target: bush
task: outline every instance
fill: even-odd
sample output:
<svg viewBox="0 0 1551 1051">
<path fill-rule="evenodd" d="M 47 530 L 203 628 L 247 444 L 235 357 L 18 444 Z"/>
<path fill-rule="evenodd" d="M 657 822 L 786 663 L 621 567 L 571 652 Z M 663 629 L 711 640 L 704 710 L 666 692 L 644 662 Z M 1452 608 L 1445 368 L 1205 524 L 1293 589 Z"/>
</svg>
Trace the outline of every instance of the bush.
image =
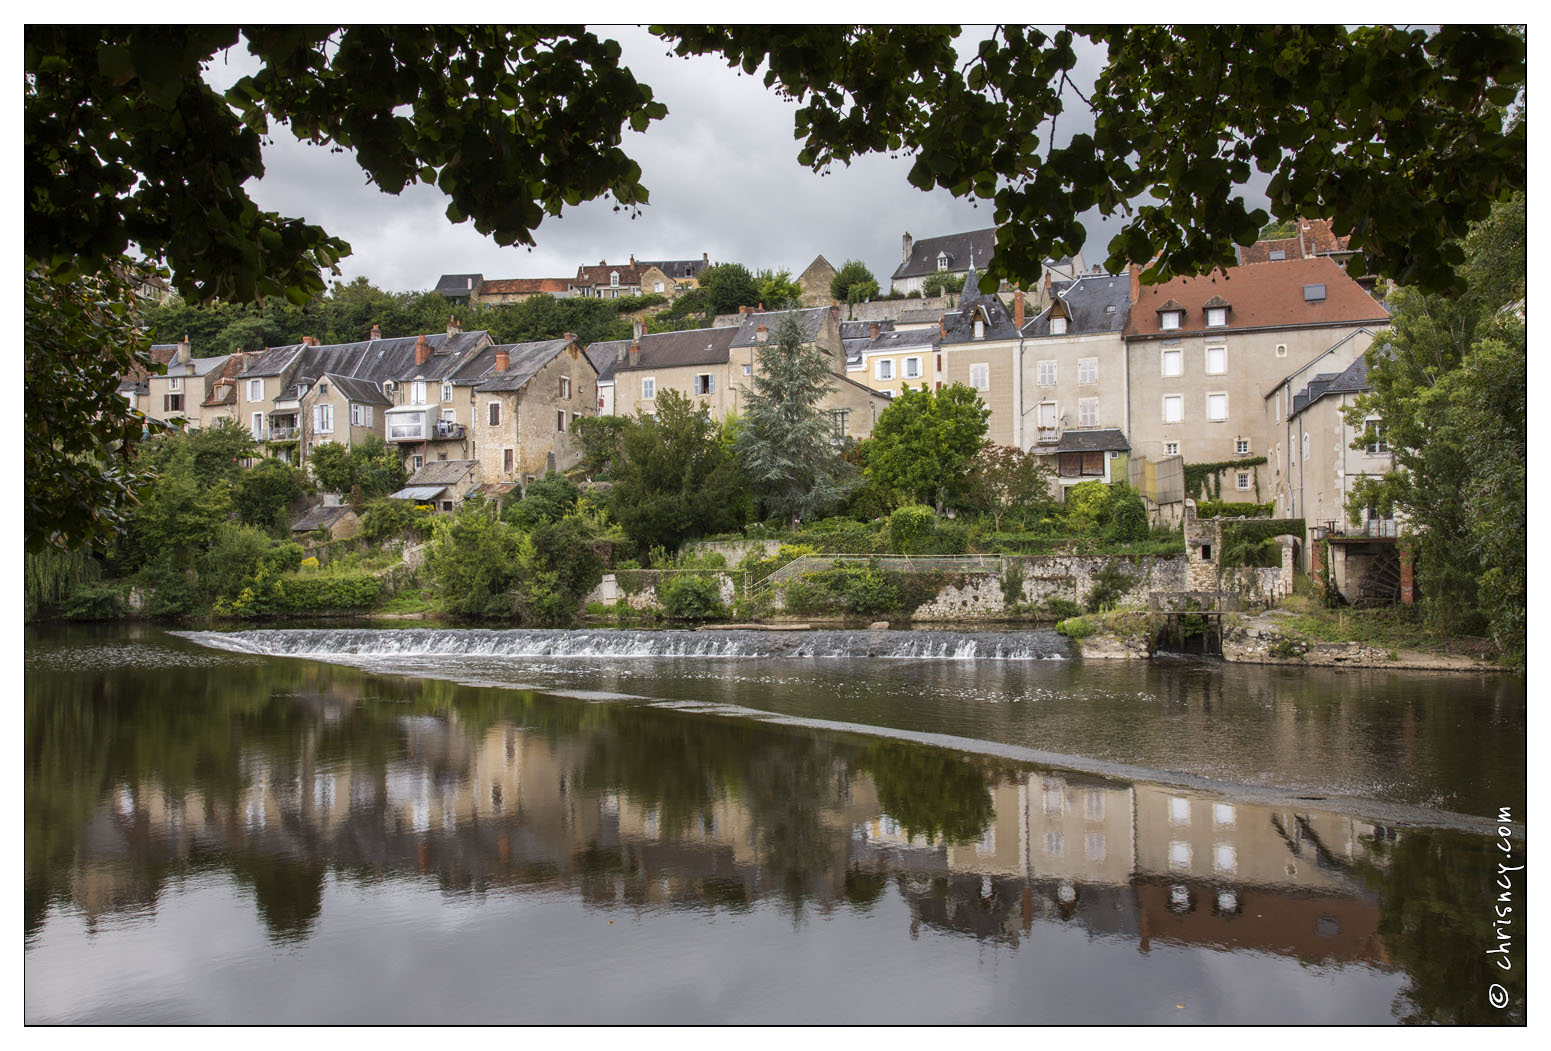
<svg viewBox="0 0 1551 1051">
<path fill-rule="evenodd" d="M 933 533 L 936 523 L 936 514 L 932 508 L 922 505 L 911 505 L 897 509 L 890 515 L 888 523 L 889 549 L 893 552 L 901 554 L 921 553 L 917 548 Z"/>
<path fill-rule="evenodd" d="M 1139 495 L 1128 485 L 1121 483 L 1115 486 L 1109 497 L 1104 532 L 1105 542 L 1122 544 L 1146 540 L 1149 536 L 1149 525 L 1145 505 Z"/>
<path fill-rule="evenodd" d="M 69 620 L 106 620 L 123 616 L 129 611 L 122 584 L 98 581 L 85 583 L 72 590 L 59 607 L 59 614 Z"/>
<path fill-rule="evenodd" d="M 1100 481 L 1088 481 L 1072 486 L 1067 490 L 1064 510 L 1069 530 L 1075 533 L 1088 533 L 1093 531 L 1106 514 L 1111 496 L 1109 486 Z"/>
<path fill-rule="evenodd" d="M 430 535 L 435 520 L 431 509 L 424 505 L 412 505 L 406 501 L 388 499 L 369 505 L 362 517 L 362 530 L 360 535 L 369 543 L 379 543 L 395 537 L 402 536 L 423 539 Z"/>
<path fill-rule="evenodd" d="M 719 582 L 715 577 L 697 574 L 680 573 L 668 575 L 659 585 L 659 598 L 667 615 L 671 618 L 701 620 L 724 616 L 725 609 L 722 603 Z"/>
<path fill-rule="evenodd" d="M 1086 600 L 1086 611 L 1092 613 L 1114 606 L 1135 584 L 1136 578 L 1124 570 L 1119 563 L 1112 561 L 1096 576 L 1094 586 L 1090 591 Z"/>
<path fill-rule="evenodd" d="M 381 594 L 381 584 L 376 577 L 364 573 L 350 576 L 288 577 L 279 579 L 279 607 L 276 612 L 289 615 L 368 609 L 374 606 Z"/>
<path fill-rule="evenodd" d="M 1078 616 L 1083 612 L 1082 607 L 1076 602 L 1058 597 L 1053 597 L 1045 600 L 1044 607 L 1049 616 L 1059 621 Z"/>
<path fill-rule="evenodd" d="M 1064 620 L 1056 625 L 1056 631 L 1075 640 L 1085 638 L 1092 635 L 1096 629 L 1096 624 L 1084 615 Z"/>
</svg>

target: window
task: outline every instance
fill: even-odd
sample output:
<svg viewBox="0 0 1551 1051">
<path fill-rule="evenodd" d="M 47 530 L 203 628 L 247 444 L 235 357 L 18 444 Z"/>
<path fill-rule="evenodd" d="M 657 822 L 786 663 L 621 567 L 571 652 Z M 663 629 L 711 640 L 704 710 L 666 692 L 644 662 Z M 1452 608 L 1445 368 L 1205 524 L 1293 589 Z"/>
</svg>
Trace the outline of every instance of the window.
<svg viewBox="0 0 1551 1051">
<path fill-rule="evenodd" d="M 1236 850 L 1233 845 L 1225 843 L 1214 844 L 1214 866 L 1216 871 L 1230 874 L 1236 872 Z"/>
<path fill-rule="evenodd" d="M 251 434 L 256 439 L 262 439 L 264 436 L 264 415 L 260 412 L 254 412 L 251 418 Z"/>
<path fill-rule="evenodd" d="M 1061 831 L 1051 830 L 1045 833 L 1044 842 L 1044 851 L 1047 856 L 1058 857 L 1063 854 L 1063 839 Z"/>
<path fill-rule="evenodd" d="M 1207 394 L 1207 401 L 1208 419 L 1212 421 L 1225 421 L 1228 417 L 1227 394 L 1223 393 Z"/>
<path fill-rule="evenodd" d="M 352 426 L 370 426 L 373 422 L 373 407 L 351 402 L 350 409 L 350 417 Z"/>
<path fill-rule="evenodd" d="M 984 339 L 985 332 L 983 319 L 976 319 L 974 323 L 974 339 L 979 340 Z"/>
<path fill-rule="evenodd" d="M 940 272 L 945 272 L 948 268 L 948 261 L 945 253 L 940 253 L 937 259 L 937 270 Z"/>
<path fill-rule="evenodd" d="M 1105 795 L 1103 791 L 1090 789 L 1085 792 L 1085 806 L 1084 811 L 1086 820 L 1104 820 L 1106 811 Z"/>
<path fill-rule="evenodd" d="M 1326 286 L 1322 283 L 1317 284 L 1309 284 L 1303 286 L 1304 298 L 1306 302 L 1318 302 L 1326 300 Z"/>
<path fill-rule="evenodd" d="M 417 454 L 412 457 L 413 468 L 417 470 L 424 466 L 424 459 L 423 455 Z"/>
<path fill-rule="evenodd" d="M 641 396 L 643 400 L 652 400 L 655 396 L 655 377 L 646 377 L 642 379 Z"/>
<path fill-rule="evenodd" d="M 1192 848 L 1190 843 L 1185 841 L 1172 841 L 1169 847 L 1169 868 L 1176 870 L 1185 870 L 1190 867 L 1192 856 Z"/>
<path fill-rule="evenodd" d="M 1226 308 L 1218 307 L 1213 307 L 1206 310 L 1206 325 L 1209 327 L 1220 327 L 1226 325 L 1226 316 L 1227 312 Z"/>
<path fill-rule="evenodd" d="M 619 288 L 619 276 L 617 272 L 610 272 L 610 284 L 611 288 Z"/>
<path fill-rule="evenodd" d="M 411 404 L 425 404 L 426 400 L 426 381 L 418 380 L 413 382 L 411 389 Z"/>
<path fill-rule="evenodd" d="M 253 401 L 261 400 L 263 396 L 263 381 L 260 379 L 253 379 L 248 381 L 248 400 Z"/>
<path fill-rule="evenodd" d="M 894 378 L 894 361 L 891 359 L 881 359 L 876 363 L 875 374 L 877 379 L 882 380 L 890 380 Z"/>
<path fill-rule="evenodd" d="M 1103 452 L 1064 452 L 1058 454 L 1058 475 L 1063 478 L 1101 478 L 1105 476 L 1105 466 L 1106 458 Z"/>
<path fill-rule="evenodd" d="M 1251 489 L 1252 483 L 1252 473 L 1248 471 L 1239 471 L 1237 474 L 1237 489 L 1240 491 L 1247 491 Z"/>
<path fill-rule="evenodd" d="M 1176 377 L 1182 375 L 1182 349 L 1164 349 L 1162 353 L 1162 376 L 1167 377 Z"/>
<path fill-rule="evenodd" d="M 1216 803 L 1213 807 L 1213 820 L 1215 825 L 1221 827 L 1233 827 L 1236 822 L 1236 813 L 1235 808 L 1232 804 Z"/>
<path fill-rule="evenodd" d="M 323 403 L 314 406 L 315 424 L 316 433 L 324 434 L 333 432 L 333 408 L 331 404 Z"/>
<path fill-rule="evenodd" d="M 388 436 L 389 440 L 424 440 L 426 436 L 426 421 L 424 412 L 397 412 L 386 414 Z"/>
<path fill-rule="evenodd" d="M 571 396 L 571 382 L 569 376 L 562 376 L 559 381 L 560 387 L 559 395 L 561 399 L 568 400 Z"/>
<path fill-rule="evenodd" d="M 514 470 L 514 450 L 511 448 L 503 448 L 503 473 L 511 474 Z"/>
<path fill-rule="evenodd" d="M 1057 383 L 1057 362 L 1052 360 L 1038 361 L 1038 385 L 1046 387 L 1053 386 Z"/>
<path fill-rule="evenodd" d="M 1237 438 L 1235 444 L 1235 454 L 1238 456 L 1248 456 L 1250 452 L 1250 440 L 1247 438 Z"/>
<path fill-rule="evenodd" d="M 184 406 L 184 394 L 168 394 L 164 395 L 164 412 L 174 413 L 182 413 Z"/>
<path fill-rule="evenodd" d="M 1087 835 L 1086 840 L 1086 849 L 1088 861 L 1104 861 L 1106 856 L 1106 836 L 1098 831 Z"/>
<path fill-rule="evenodd" d="M 921 375 L 921 359 L 918 357 L 907 357 L 904 361 L 904 372 L 903 374 L 905 378 L 919 378 Z"/>
<path fill-rule="evenodd" d="M 1206 374 L 1217 375 L 1226 373 L 1226 347 L 1207 347 L 1206 352 Z"/>
<path fill-rule="evenodd" d="M 989 390 L 989 368 L 988 363 L 978 363 L 970 365 L 970 372 L 971 386 L 977 390 Z"/>
<path fill-rule="evenodd" d="M 1180 455 L 1180 443 L 1176 441 L 1174 442 L 1164 442 L 1164 456 L 1175 456 Z"/>
<path fill-rule="evenodd" d="M 181 377 L 169 377 L 168 383 L 169 391 L 176 393 L 182 390 L 181 382 Z"/>
<path fill-rule="evenodd" d="M 441 387 L 441 396 L 440 401 L 449 402 L 453 400 L 453 385 L 450 383 L 443 383 Z"/>
<path fill-rule="evenodd" d="M 487 406 L 488 418 L 488 425 L 495 428 L 501 424 L 501 403 L 498 401 L 490 401 Z"/>
<path fill-rule="evenodd" d="M 1165 311 L 1160 314 L 1160 328 L 1164 330 L 1178 330 L 1181 326 L 1182 312 L 1178 311 Z"/>
<path fill-rule="evenodd" d="M 1275 353 L 1276 357 L 1282 358 L 1287 356 L 1287 344 L 1277 344 L 1276 346 Z"/>
<path fill-rule="evenodd" d="M 1066 333 L 1067 320 L 1065 317 L 1055 316 L 1050 318 L 1049 327 L 1049 331 L 1051 335 L 1062 335 Z"/>
<path fill-rule="evenodd" d="M 1286 252 L 1282 249 L 1274 249 L 1269 251 L 1269 261 L 1284 261 L 1286 258 Z"/>
<path fill-rule="evenodd" d="M 653 286 L 654 292 L 660 294 L 664 292 L 664 283 L 660 281 L 656 281 Z"/>
<path fill-rule="evenodd" d="M 1302 437 L 1302 455 L 1306 461 L 1310 454 L 1310 441 L 1311 437 L 1309 433 L 1304 433 Z"/>
<path fill-rule="evenodd" d="M 693 390 L 696 395 L 709 395 L 714 393 L 714 378 L 712 374 L 698 374 L 694 377 L 693 386 Z"/>
<path fill-rule="evenodd" d="M 456 424 L 456 409 L 449 407 L 440 409 L 440 416 L 442 421 L 448 424 Z"/>
<path fill-rule="evenodd" d="M 1386 453 L 1390 450 L 1383 437 L 1379 421 L 1371 419 L 1368 423 L 1368 430 L 1374 436 L 1374 441 L 1366 444 L 1365 449 L 1369 455 L 1377 455 Z"/>
<path fill-rule="evenodd" d="M 746 364 L 742 367 L 743 369 L 743 374 L 747 376 L 751 375 L 752 371 L 752 366 Z"/>
<path fill-rule="evenodd" d="M 1079 427 L 1098 427 L 1098 404 L 1099 398 L 1080 398 L 1078 402 L 1079 408 Z"/>
<path fill-rule="evenodd" d="M 557 432 L 564 433 L 567 429 L 567 418 L 564 410 L 557 410 Z"/>
<path fill-rule="evenodd" d="M 1183 797 L 1171 797 L 1169 804 L 1169 817 L 1171 823 L 1189 826 L 1190 822 L 1190 801 Z"/>
<path fill-rule="evenodd" d="M 830 415 L 834 423 L 835 431 L 838 436 L 844 436 L 847 434 L 849 417 L 852 410 L 848 409 L 839 409 L 831 412 Z"/>
<path fill-rule="evenodd" d="M 1183 397 L 1179 395 L 1168 395 L 1163 398 L 1163 423 L 1175 423 L 1182 422 L 1183 416 Z"/>
<path fill-rule="evenodd" d="M 449 512 L 453 510 L 453 501 L 449 500 L 444 500 L 441 504 L 442 510 Z"/>
<path fill-rule="evenodd" d="M 1097 358 L 1085 358 L 1078 361 L 1078 384 L 1092 384 L 1097 382 Z"/>
</svg>

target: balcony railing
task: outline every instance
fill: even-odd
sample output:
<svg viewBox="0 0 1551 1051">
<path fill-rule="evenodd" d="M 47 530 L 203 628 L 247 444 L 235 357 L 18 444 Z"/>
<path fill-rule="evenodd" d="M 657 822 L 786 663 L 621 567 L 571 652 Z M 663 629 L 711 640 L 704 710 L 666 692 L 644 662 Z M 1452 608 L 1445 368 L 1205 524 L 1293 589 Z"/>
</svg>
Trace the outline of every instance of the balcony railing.
<svg viewBox="0 0 1551 1051">
<path fill-rule="evenodd" d="M 1330 521 L 1315 527 L 1315 539 L 1321 539 L 1328 537 L 1359 537 L 1398 538 L 1398 522 L 1392 518 L 1386 519 L 1374 518 L 1355 526 L 1345 522 L 1334 522 Z"/>
<path fill-rule="evenodd" d="M 264 440 L 272 442 L 283 442 L 294 441 L 299 438 L 300 428 L 296 426 L 273 426 L 269 430 Z"/>
<path fill-rule="evenodd" d="M 1036 429 L 1036 440 L 1037 444 L 1054 444 L 1059 442 L 1061 435 L 1061 430 L 1059 426 L 1041 426 Z"/>
</svg>

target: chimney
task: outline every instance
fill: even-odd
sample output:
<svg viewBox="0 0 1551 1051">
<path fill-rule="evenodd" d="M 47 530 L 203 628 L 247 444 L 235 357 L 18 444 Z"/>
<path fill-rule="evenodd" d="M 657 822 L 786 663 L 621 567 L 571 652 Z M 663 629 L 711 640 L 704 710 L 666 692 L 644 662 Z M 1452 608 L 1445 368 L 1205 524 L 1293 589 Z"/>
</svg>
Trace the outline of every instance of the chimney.
<svg viewBox="0 0 1551 1051">
<path fill-rule="evenodd" d="M 902 240 L 903 256 L 903 261 L 908 262 L 912 253 L 913 243 L 913 237 L 907 232 L 904 233 Z"/>
<path fill-rule="evenodd" d="M 418 338 L 414 348 L 415 352 L 415 362 L 416 366 L 425 364 L 429 357 L 431 352 L 430 347 L 422 333 Z"/>
<path fill-rule="evenodd" d="M 635 265 L 635 258 L 632 252 L 629 256 L 629 266 L 634 267 Z"/>
<path fill-rule="evenodd" d="M 946 326 L 945 315 L 939 317 L 939 334 L 940 338 L 945 339 L 946 337 Z"/>
<path fill-rule="evenodd" d="M 643 321 L 638 320 L 633 323 L 633 339 L 638 340 L 645 334 L 645 325 Z"/>
<path fill-rule="evenodd" d="M 1139 269 L 1135 263 L 1129 265 L 1130 287 L 1130 298 L 1133 305 L 1138 303 L 1140 295 Z"/>
<path fill-rule="evenodd" d="M 1014 323 L 1015 327 L 1021 330 L 1025 324 L 1025 298 L 1023 290 L 1020 288 L 1014 291 Z"/>
<path fill-rule="evenodd" d="M 191 346 L 187 335 L 185 335 L 176 352 L 176 361 L 179 363 L 189 363 L 191 360 Z"/>
<path fill-rule="evenodd" d="M 371 329 L 369 339 L 374 340 L 382 340 L 382 333 L 379 324 L 374 323 Z"/>
<path fill-rule="evenodd" d="M 760 324 L 755 331 L 755 341 L 759 343 L 765 343 L 768 339 L 768 331 L 766 325 Z"/>
<path fill-rule="evenodd" d="M 629 345 L 628 350 L 628 362 L 631 367 L 639 365 L 640 349 L 639 342 L 633 339 Z"/>
<path fill-rule="evenodd" d="M 447 325 L 446 334 L 449 338 L 462 332 L 461 326 L 455 317 L 451 317 Z"/>
<path fill-rule="evenodd" d="M 496 350 L 495 359 L 495 371 L 503 373 L 508 371 L 510 360 L 510 354 L 508 349 L 501 348 Z"/>
<path fill-rule="evenodd" d="M 562 337 L 568 344 L 576 341 L 578 336 L 573 332 L 564 332 Z"/>
<path fill-rule="evenodd" d="M 870 323 L 869 328 L 869 338 L 874 341 L 878 338 L 880 331 L 880 324 L 875 321 Z"/>
</svg>

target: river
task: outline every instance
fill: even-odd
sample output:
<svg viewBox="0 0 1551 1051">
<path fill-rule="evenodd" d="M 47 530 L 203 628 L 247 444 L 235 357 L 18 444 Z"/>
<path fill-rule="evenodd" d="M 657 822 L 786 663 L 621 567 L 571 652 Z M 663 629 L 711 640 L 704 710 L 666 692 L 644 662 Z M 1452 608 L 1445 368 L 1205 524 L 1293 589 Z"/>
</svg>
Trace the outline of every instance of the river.
<svg viewBox="0 0 1551 1051">
<path fill-rule="evenodd" d="M 1511 1023 L 1525 1020 L 1522 929 L 1495 912 L 1501 859 L 1524 865 L 1526 682 L 1519 676 L 1231 665 L 1212 660 L 1080 661 L 1053 632 L 565 632 L 335 627 L 217 632 L 120 626 L 28 628 L 25 673 L 25 1020 L 36 1023 L 223 1022 Z M 1523 872 L 1511 872 L 1509 901 L 1523 902 Z"/>
</svg>

